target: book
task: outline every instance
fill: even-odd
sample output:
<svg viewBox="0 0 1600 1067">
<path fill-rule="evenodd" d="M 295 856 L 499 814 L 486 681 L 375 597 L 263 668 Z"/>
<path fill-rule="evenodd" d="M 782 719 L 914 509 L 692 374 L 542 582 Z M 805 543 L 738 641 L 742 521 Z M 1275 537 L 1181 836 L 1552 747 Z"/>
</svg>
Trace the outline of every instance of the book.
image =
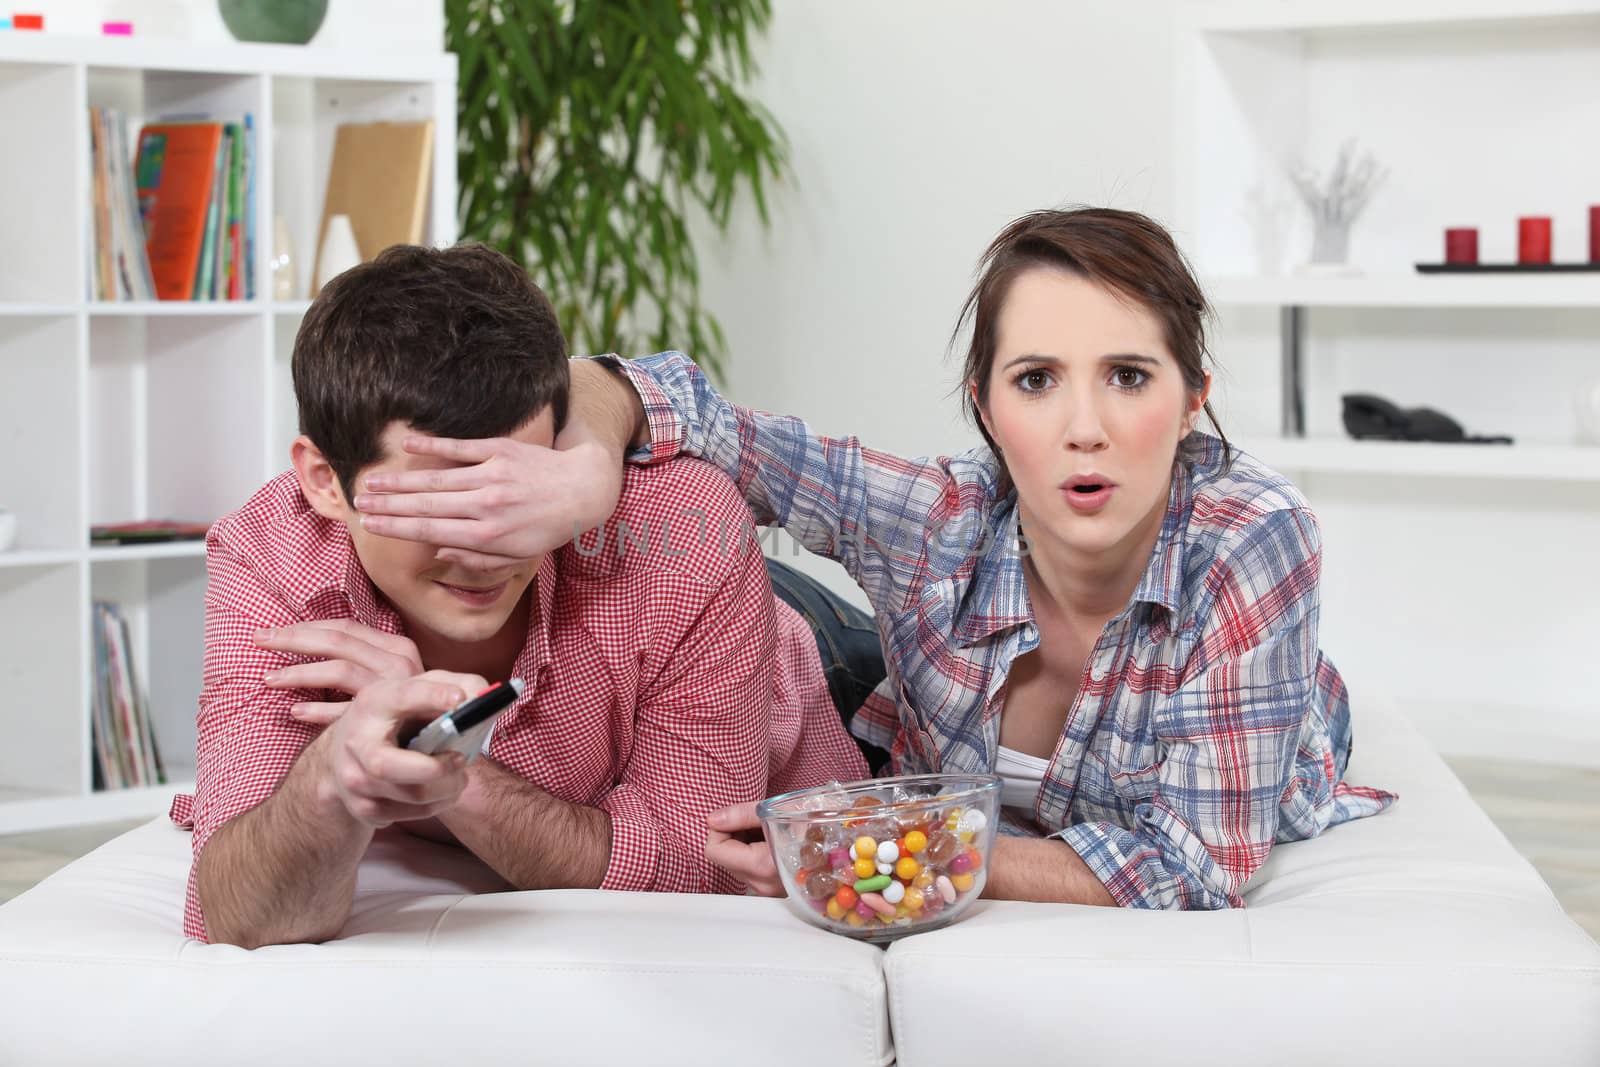
<svg viewBox="0 0 1600 1067">
<path fill-rule="evenodd" d="M 145 231 L 150 268 L 158 298 L 164 300 L 192 299 L 201 273 L 201 255 L 206 239 L 216 177 L 218 153 L 223 133 L 222 124 L 211 122 L 155 123 L 141 130 L 135 174 L 140 216 Z"/>
<path fill-rule="evenodd" d="M 168 779 L 156 742 L 148 696 L 140 682 L 133 653 L 131 625 L 115 603 L 95 601 L 93 627 L 95 675 L 91 714 L 93 777 L 98 788 L 113 789 L 165 784 Z"/>
<path fill-rule="evenodd" d="M 336 133 L 314 263 L 320 261 L 328 220 L 336 214 L 349 215 L 361 256 L 370 259 L 392 245 L 421 243 L 424 225 L 432 155 L 433 124 L 431 120 L 418 122 L 383 122 L 340 125 Z"/>
<path fill-rule="evenodd" d="M 91 545 L 141 544 L 203 539 L 209 528 L 208 523 L 195 523 L 172 520 L 146 520 L 134 522 L 91 525 Z"/>
<path fill-rule="evenodd" d="M 124 116 L 113 108 L 89 108 L 94 220 L 94 282 L 92 298 L 105 301 L 155 299 L 154 283 L 150 272 L 143 228 L 139 222 Z"/>
</svg>

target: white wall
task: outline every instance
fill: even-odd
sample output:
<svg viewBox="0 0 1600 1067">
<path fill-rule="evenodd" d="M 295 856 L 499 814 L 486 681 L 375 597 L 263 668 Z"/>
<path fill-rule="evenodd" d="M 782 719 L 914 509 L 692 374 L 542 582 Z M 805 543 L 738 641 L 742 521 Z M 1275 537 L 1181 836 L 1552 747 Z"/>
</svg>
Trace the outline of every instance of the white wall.
<svg viewBox="0 0 1600 1067">
<path fill-rule="evenodd" d="M 752 208 L 735 220 L 732 241 L 702 240 L 705 296 L 728 332 L 731 394 L 745 404 L 802 415 L 825 433 L 856 433 L 872 446 L 913 454 L 955 451 L 979 442 L 953 395 L 962 356 L 947 344 L 979 254 L 1008 220 L 1035 207 L 1085 201 L 1165 215 L 1172 201 L 1171 0 L 1093 0 L 1056 4 L 1012 1 L 975 5 L 954 0 L 884 0 L 867 4 L 778 0 L 772 27 L 758 51 L 761 75 L 754 91 L 785 129 L 791 144 L 794 184 L 772 195 L 773 229 L 762 234 Z M 838 567 L 806 564 L 809 570 L 864 604 Z"/>
<path fill-rule="evenodd" d="M 1082 202 L 1137 209 L 1171 222 L 1178 196 L 1173 16 L 1185 0 L 1085 0 L 1073 3 L 778 0 L 755 91 L 789 133 L 796 186 L 773 197 L 774 225 L 763 234 L 747 210 L 727 242 L 704 240 L 705 295 L 724 323 L 731 347 L 730 393 L 745 404 L 802 415 L 825 433 L 855 432 L 868 443 L 910 454 L 953 451 L 976 441 L 951 394 L 960 366 L 946 346 L 979 253 L 1007 220 L 1035 207 Z M 1300 480 L 1322 519 L 1327 540 L 1323 642 L 1354 688 L 1391 691 L 1444 751 L 1600 763 L 1600 692 L 1587 665 L 1600 630 L 1600 489 L 1592 485 L 1323 477 Z M 1397 324 L 1391 316 L 1319 311 L 1310 351 L 1311 390 L 1326 408 L 1342 389 L 1393 382 L 1402 401 L 1453 406 L 1474 431 L 1504 428 L 1548 439 L 1570 432 L 1573 419 L 1549 367 L 1507 359 L 1515 340 L 1479 315 Z M 1274 314 L 1234 314 L 1215 345 L 1225 372 L 1218 386 L 1225 425 L 1235 432 L 1272 431 L 1277 417 Z M 1592 337 L 1594 317 L 1565 312 L 1552 318 L 1543 343 L 1569 362 Z M 854 589 L 833 565 L 803 559 L 804 567 L 844 593 Z M 1316 428 L 1337 433 L 1336 406 L 1315 413 Z M 1406 345 L 1404 375 L 1390 379 L 1395 345 Z M 1470 348 L 1473 374 L 1450 361 Z M 1590 174 L 1600 173 L 1600 156 L 1589 146 Z"/>
<path fill-rule="evenodd" d="M 214 0 L 31 0 L 18 2 L 7 7 L 45 15 L 46 32 L 99 34 L 102 23 L 109 21 L 133 21 L 135 36 L 198 41 L 232 41 Z M 330 0 L 327 16 L 313 44 L 319 47 L 354 49 L 380 48 L 410 53 L 437 52 L 443 47 L 443 0 Z"/>
</svg>

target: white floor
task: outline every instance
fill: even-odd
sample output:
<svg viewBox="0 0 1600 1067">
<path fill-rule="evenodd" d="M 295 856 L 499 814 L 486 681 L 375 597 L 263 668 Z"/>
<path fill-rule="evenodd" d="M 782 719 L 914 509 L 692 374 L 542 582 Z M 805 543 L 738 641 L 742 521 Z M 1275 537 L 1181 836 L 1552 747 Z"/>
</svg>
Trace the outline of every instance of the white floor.
<svg viewBox="0 0 1600 1067">
<path fill-rule="evenodd" d="M 1567 910 L 1593 936 L 1600 941 L 1600 770 L 1477 758 L 1455 758 L 1449 764 L 1518 850 L 1535 865 Z M 0 903 L 22 892 L 64 865 L 146 820 L 139 820 L 0 837 Z"/>
</svg>

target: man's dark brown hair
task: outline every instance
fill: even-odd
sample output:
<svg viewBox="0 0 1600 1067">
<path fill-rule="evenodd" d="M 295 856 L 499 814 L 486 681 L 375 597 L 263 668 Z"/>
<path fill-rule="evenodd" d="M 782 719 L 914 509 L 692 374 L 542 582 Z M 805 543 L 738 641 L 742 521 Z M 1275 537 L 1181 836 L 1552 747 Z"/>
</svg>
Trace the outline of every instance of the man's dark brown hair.
<svg viewBox="0 0 1600 1067">
<path fill-rule="evenodd" d="M 569 383 L 566 344 L 550 301 L 519 266 L 502 254 L 481 244 L 464 244 L 444 250 L 399 244 L 327 283 L 305 315 L 295 340 L 291 367 L 301 430 L 325 455 L 350 500 L 356 473 L 383 458 L 380 436 L 396 419 L 425 434 L 456 438 L 505 437 L 549 407 L 558 433 L 566 418 Z"/>
</svg>

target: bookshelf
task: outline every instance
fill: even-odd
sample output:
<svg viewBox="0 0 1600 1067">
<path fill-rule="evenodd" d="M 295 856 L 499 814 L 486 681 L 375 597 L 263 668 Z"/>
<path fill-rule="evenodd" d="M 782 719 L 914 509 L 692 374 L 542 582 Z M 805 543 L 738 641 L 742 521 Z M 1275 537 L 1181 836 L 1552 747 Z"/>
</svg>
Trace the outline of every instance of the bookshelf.
<svg viewBox="0 0 1600 1067">
<path fill-rule="evenodd" d="M 288 356 L 307 300 L 271 301 L 272 218 L 284 217 L 294 246 L 297 294 L 307 292 L 335 130 L 341 122 L 433 119 L 436 133 L 425 240 L 443 246 L 456 240 L 456 62 L 451 55 L 383 55 L 270 45 L 223 45 L 44 34 L 0 35 L 0 201 L 8 205 L 0 267 L 0 444 L 9 458 L 0 469 L 0 504 L 18 515 L 18 544 L 0 557 L 0 722 L 19 742 L 0 751 L 0 834 L 165 812 L 172 794 L 191 787 L 203 635 L 204 551 L 198 542 L 91 548 L 87 534 L 92 523 L 158 518 L 216 519 L 238 507 L 263 482 L 283 469 L 296 426 Z M 89 106 L 113 106 L 127 113 L 131 129 L 170 112 L 210 112 L 232 121 L 249 111 L 257 126 L 256 267 L 259 299 L 217 303 L 93 301 Z M 172 783 L 154 788 L 94 792 L 91 787 L 92 601 L 109 598 L 122 604 L 134 632 L 134 656 Z"/>
</svg>

